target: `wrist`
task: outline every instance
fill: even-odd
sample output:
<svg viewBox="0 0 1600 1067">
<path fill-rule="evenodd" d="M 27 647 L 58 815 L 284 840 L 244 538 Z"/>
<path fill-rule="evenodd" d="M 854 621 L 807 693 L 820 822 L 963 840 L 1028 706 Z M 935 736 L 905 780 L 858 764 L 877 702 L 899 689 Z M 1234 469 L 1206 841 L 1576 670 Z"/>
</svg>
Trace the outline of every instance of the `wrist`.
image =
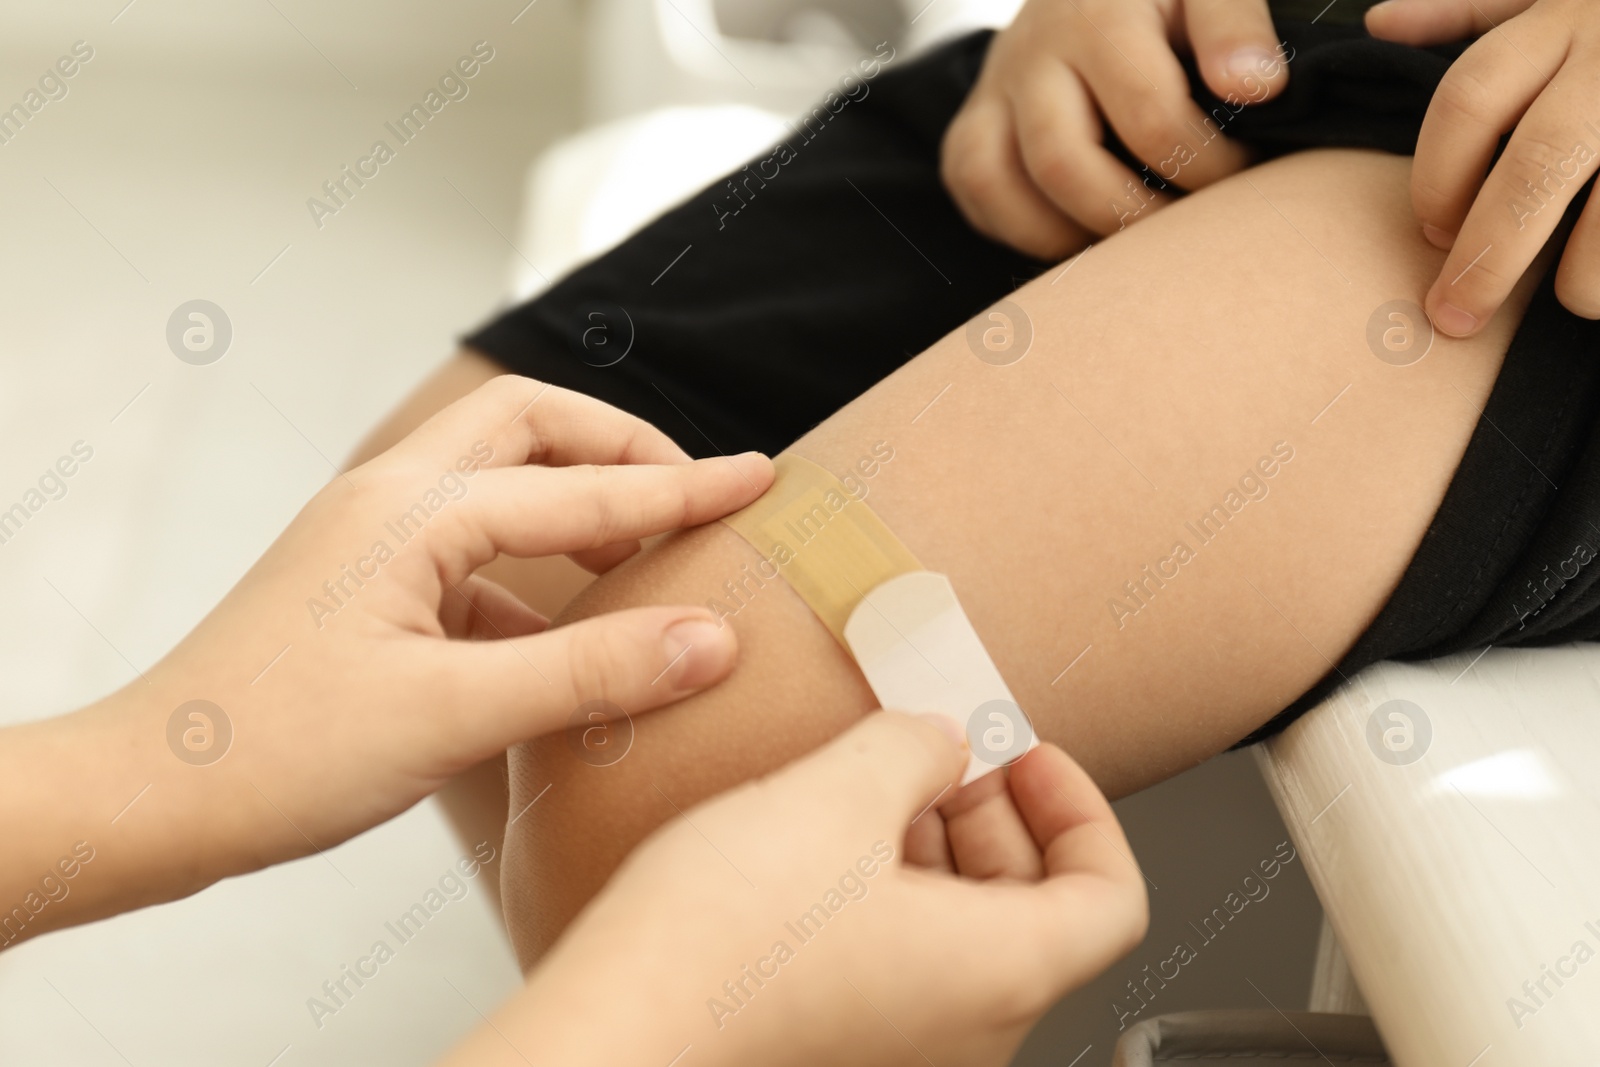
<svg viewBox="0 0 1600 1067">
<path fill-rule="evenodd" d="M 151 902 L 188 896 L 226 877 L 257 870 L 306 850 L 285 846 L 284 836 L 295 832 L 247 774 L 234 735 L 241 711 L 239 701 L 220 697 L 234 712 L 233 718 L 214 702 L 194 699 L 192 684 L 178 689 L 163 684 L 161 665 L 149 673 L 150 683 L 135 683 L 85 712 L 100 714 L 95 731 L 114 751 L 105 775 L 119 783 L 119 790 L 101 801 L 116 805 L 115 823 L 131 852 L 136 842 L 144 858 L 126 857 L 130 870 L 154 896 Z"/>
<path fill-rule="evenodd" d="M 57 718 L 7 728 L 0 742 L 0 812 L 9 848 L 0 881 L 0 948 L 43 932 L 186 896 L 244 867 L 225 830 L 230 806 L 218 802 L 166 745 L 165 715 L 156 685 L 141 681 L 84 709 Z"/>
<path fill-rule="evenodd" d="M 601 974 L 581 963 L 573 967 L 557 953 L 534 970 L 523 987 L 494 1013 L 492 1027 L 481 1027 L 446 1060 L 442 1067 L 525 1067 L 526 1063 L 559 1063 L 569 1067 L 606 1067 L 618 1063 L 671 1062 L 696 1035 L 683 1033 L 690 1028 L 680 1025 L 674 1028 L 657 996 L 629 981 L 617 982 L 618 976 L 630 974 L 625 961 Z M 616 1026 L 597 1017 L 594 1006 L 603 1001 L 612 1007 L 607 1015 L 626 1022 Z M 697 1040 L 694 1062 L 715 1067 L 721 1061 L 705 1058 Z"/>
</svg>

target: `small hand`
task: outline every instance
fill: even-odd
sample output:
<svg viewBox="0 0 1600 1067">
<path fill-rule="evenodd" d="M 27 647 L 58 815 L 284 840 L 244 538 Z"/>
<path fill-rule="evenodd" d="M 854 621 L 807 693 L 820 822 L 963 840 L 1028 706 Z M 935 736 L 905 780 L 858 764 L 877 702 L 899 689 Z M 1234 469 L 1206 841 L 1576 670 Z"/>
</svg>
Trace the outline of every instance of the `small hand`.
<svg viewBox="0 0 1600 1067">
<path fill-rule="evenodd" d="M 1028 0 L 1013 23 L 994 39 L 975 87 L 946 133 L 940 154 L 944 183 L 967 219 L 979 231 L 1040 259 L 1060 259 L 1170 201 L 1156 177 L 1190 191 L 1245 167 L 1249 153 L 1193 102 L 1173 41 L 1191 45 L 1206 84 L 1234 110 L 1266 100 L 1287 84 L 1288 58 L 1281 50 L 1264 0 Z M 1102 146 L 1106 122 L 1148 170 L 1137 175 Z"/>
<path fill-rule="evenodd" d="M 772 480 L 770 461 L 756 454 L 691 462 L 665 435 L 638 419 L 577 393 L 506 375 L 440 412 L 396 447 L 324 487 L 206 621 L 149 675 L 170 704 L 180 697 L 210 699 L 232 717 L 235 739 L 226 760 L 188 772 L 210 777 L 220 806 L 230 799 L 261 817 L 255 848 L 275 860 L 334 844 L 403 811 L 459 772 L 517 742 L 566 727 L 578 706 L 600 699 L 630 714 L 648 711 L 712 684 L 730 671 L 736 651 L 732 629 L 716 627 L 703 607 L 665 606 L 632 609 L 554 629 L 508 591 L 474 573 L 500 554 L 528 557 L 565 553 L 602 569 L 637 551 L 638 538 L 716 519 L 757 497 Z"/>
<path fill-rule="evenodd" d="M 648 711 L 713 684 L 732 670 L 735 636 L 700 606 L 655 606 L 617 612 L 555 629 L 511 593 L 474 573 L 501 553 L 522 557 L 567 553 L 600 570 L 635 552 L 641 537 L 717 519 L 761 494 L 773 478 L 769 460 L 755 454 L 695 462 L 648 424 L 588 397 L 507 375 L 445 409 L 392 449 L 328 483 L 203 622 L 165 658 L 115 695 L 78 713 L 10 729 L 0 751 L 0 830 L 27 827 L 16 864 L 23 879 L 80 836 L 96 847 L 98 873 L 28 932 L 184 895 L 226 876 L 330 847 L 407 809 L 456 774 L 518 742 L 566 727 L 579 708 L 597 700 L 598 720 Z"/>
<path fill-rule="evenodd" d="M 1412 176 L 1413 205 L 1427 240 L 1450 253 L 1426 298 L 1426 308 L 1436 327 L 1451 336 L 1468 337 L 1483 329 L 1555 231 L 1564 211 L 1600 167 L 1600 12 L 1590 0 L 1392 0 L 1369 11 L 1366 22 L 1372 35 L 1412 45 L 1427 45 L 1482 34 L 1450 68 L 1434 95 L 1419 135 Z M 1600 319 L 1600 209 L 1590 197 L 1570 237 L 1556 275 L 1556 293 L 1562 304 L 1579 316 Z M 1514 130 L 1502 156 L 1489 167 L 1500 137 Z"/>
<path fill-rule="evenodd" d="M 1085 773 L 1057 747 L 1043 744 L 1009 768 L 968 785 L 977 806 L 996 804 L 991 828 L 1007 817 L 1016 823 L 996 840 L 951 830 L 948 841 L 958 875 L 909 863 L 908 827 L 932 820 L 965 766 L 966 750 L 928 720 L 880 711 L 808 757 L 688 811 L 640 845 L 534 972 L 526 989 L 449 1062 L 457 1064 L 668 1062 L 689 1043 L 701 1064 L 921 1064 L 925 1053 L 948 1067 L 1006 1064 L 1036 1019 L 1065 992 L 1084 983 L 1138 943 L 1148 922 L 1143 880 L 1109 805 Z M 628 1014 L 628 1027 L 595 1027 L 581 1007 L 604 997 Z"/>
</svg>

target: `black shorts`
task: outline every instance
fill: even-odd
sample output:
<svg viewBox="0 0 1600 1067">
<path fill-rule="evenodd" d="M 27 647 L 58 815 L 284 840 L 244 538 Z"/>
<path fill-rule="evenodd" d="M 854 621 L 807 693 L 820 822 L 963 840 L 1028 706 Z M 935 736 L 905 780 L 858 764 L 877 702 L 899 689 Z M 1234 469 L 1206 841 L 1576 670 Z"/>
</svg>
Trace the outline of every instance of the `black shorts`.
<svg viewBox="0 0 1600 1067">
<path fill-rule="evenodd" d="M 992 34 L 963 37 L 918 59 L 843 84 L 782 145 L 686 201 L 616 248 L 466 338 L 466 344 L 513 371 L 600 397 L 661 427 L 694 456 L 758 449 L 775 454 L 922 350 L 1048 267 L 978 235 L 966 225 L 940 183 L 938 164 L 940 137 L 975 81 Z M 1248 739 L 1267 737 L 1326 696 L 1340 682 L 1376 660 L 1430 658 L 1488 645 L 1542 645 L 1597 638 L 1600 631 L 1600 503 L 1600 326 L 1561 309 L 1546 276 L 1511 344 L 1502 370 L 1438 513 L 1385 607 L 1334 671 Z M 1277 28 L 1292 56 L 1290 86 L 1277 100 L 1240 110 L 1225 131 L 1271 156 L 1315 146 L 1356 146 L 1410 155 L 1432 91 L 1461 47 L 1421 50 L 1371 40 L 1357 28 L 1280 19 Z M 1219 104 L 1190 71 L 1196 98 L 1209 111 Z M 1137 173 L 1144 166 L 1113 145 Z"/>
</svg>

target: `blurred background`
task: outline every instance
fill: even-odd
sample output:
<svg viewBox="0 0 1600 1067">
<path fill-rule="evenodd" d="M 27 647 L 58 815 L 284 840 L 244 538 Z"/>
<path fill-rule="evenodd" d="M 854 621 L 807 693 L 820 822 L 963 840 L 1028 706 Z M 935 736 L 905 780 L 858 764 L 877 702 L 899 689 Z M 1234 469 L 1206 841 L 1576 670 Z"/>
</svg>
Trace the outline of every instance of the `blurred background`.
<svg viewBox="0 0 1600 1067">
<path fill-rule="evenodd" d="M 1009 20 L 1015 0 L 487 0 L 312 3 L 308 0 L 10 0 L 0 21 L 0 107 L 24 106 L 0 122 L 0 338 L 0 510 L 12 505 L 80 441 L 93 457 L 0 546 L 2 722 L 61 714 L 123 685 L 161 657 L 221 598 L 372 425 L 455 348 L 457 336 L 753 154 L 860 56 L 887 40 L 900 61 L 948 35 Z M 336 1015 L 315 1022 L 306 1001 L 383 933 L 383 924 L 415 903 L 464 852 L 431 803 L 322 856 L 220 884 L 190 899 L 31 941 L 0 956 L 0 1064 L 428 1064 L 512 990 L 520 978 L 481 885 L 447 907 Z M 1048 1017 L 1025 1045 L 1020 1064 L 1105 1064 L 1136 985 L 1184 939 L 1197 955 L 1142 1014 L 1194 1007 L 1304 1007 L 1320 912 L 1297 862 L 1209 942 L 1197 927 L 1287 837 L 1248 757 L 1231 754 L 1118 806 L 1150 879 L 1154 924 L 1146 945 Z M 493 57 L 403 146 L 387 129 L 473 49 Z M 382 138 L 396 155 L 338 204 L 323 190 Z M 173 313 L 203 299 L 214 331 L 196 352 L 170 340 Z M 625 1026 L 627 1005 L 596 1004 L 596 1020 Z M 74 74 L 41 82 L 68 55 Z"/>
</svg>

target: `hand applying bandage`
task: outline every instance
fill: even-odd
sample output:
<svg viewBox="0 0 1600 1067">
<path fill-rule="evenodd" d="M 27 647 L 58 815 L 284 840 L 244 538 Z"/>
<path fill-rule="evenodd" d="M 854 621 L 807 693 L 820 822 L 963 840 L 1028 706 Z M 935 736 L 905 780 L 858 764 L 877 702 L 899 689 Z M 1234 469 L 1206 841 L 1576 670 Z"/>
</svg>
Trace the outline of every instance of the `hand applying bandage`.
<svg viewBox="0 0 1600 1067">
<path fill-rule="evenodd" d="M 531 975 L 527 986 L 445 1062 L 454 1067 L 693 1062 L 704 1067 L 756 1063 L 774 1067 L 822 1064 L 1002 1067 L 1039 1016 L 1063 994 L 1089 980 L 1139 941 L 1148 923 L 1144 881 L 1108 803 L 1079 765 L 1051 744 L 961 791 L 979 805 L 1000 797 L 1015 823 L 1014 834 L 961 832 L 961 815 L 949 821 L 948 842 L 938 804 L 966 806 L 951 793 L 968 757 L 948 719 L 879 711 L 809 756 L 689 810 L 641 844 Z M 598 1022 L 593 1005 L 603 1002 L 626 1026 Z M 927 867 L 934 840 L 948 861 Z"/>
<path fill-rule="evenodd" d="M 597 400 L 509 375 L 491 382 L 435 416 L 393 449 L 329 482 L 192 634 L 118 693 L 76 713 L 0 731 L 0 835 L 8 844 L 0 897 L 22 900 L 36 876 L 79 840 L 93 848 L 93 877 L 78 877 L 69 896 L 41 910 L 24 935 L 186 895 L 222 878 L 328 848 L 409 808 L 456 774 L 517 742 L 565 727 L 576 708 L 596 699 L 633 714 L 667 704 L 720 680 L 733 666 L 736 639 L 702 608 L 661 606 L 624 611 L 555 629 L 513 595 L 474 573 L 500 554 L 525 557 L 566 553 L 600 571 L 638 550 L 638 537 L 711 521 L 759 496 L 771 480 L 770 462 L 757 454 L 693 462 L 658 430 Z"/>
</svg>

